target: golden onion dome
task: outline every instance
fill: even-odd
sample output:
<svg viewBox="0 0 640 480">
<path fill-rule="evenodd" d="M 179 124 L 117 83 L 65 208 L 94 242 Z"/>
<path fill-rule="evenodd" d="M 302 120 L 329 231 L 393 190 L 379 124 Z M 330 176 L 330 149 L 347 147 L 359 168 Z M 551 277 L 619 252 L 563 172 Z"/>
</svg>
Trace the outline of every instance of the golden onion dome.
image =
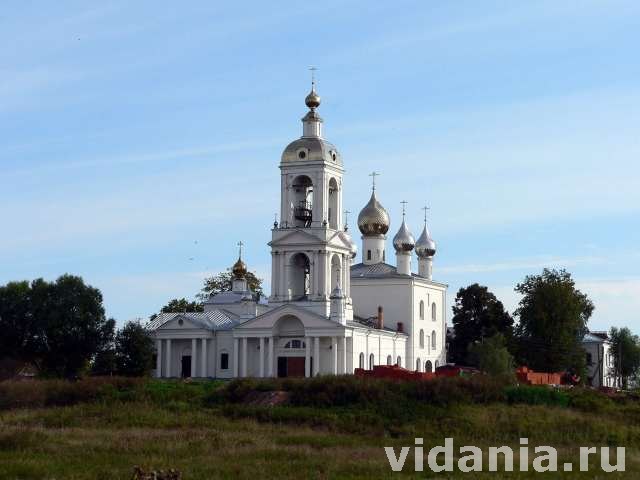
<svg viewBox="0 0 640 480">
<path fill-rule="evenodd" d="M 426 224 L 426 222 L 423 231 L 416 243 L 415 248 L 416 253 L 419 258 L 428 258 L 434 256 L 436 252 L 436 245 L 434 241 L 431 236 Z"/>
<path fill-rule="evenodd" d="M 408 252 L 412 251 L 415 245 L 415 240 L 413 236 L 409 230 L 404 219 L 403 220 L 399 230 L 393 239 L 393 246 L 397 252 Z"/>
<path fill-rule="evenodd" d="M 239 258 L 232 268 L 232 271 L 234 278 L 238 279 L 239 278 L 244 278 L 247 272 L 247 267 L 245 263 L 243 262 L 241 258 Z"/>
<path fill-rule="evenodd" d="M 321 97 L 317 94 L 314 87 L 312 86 L 311 92 L 307 95 L 305 99 L 305 103 L 309 108 L 313 110 L 319 106 L 321 101 Z"/>
<path fill-rule="evenodd" d="M 387 212 L 377 199 L 375 194 L 375 190 L 373 190 L 369 201 L 359 214 L 358 219 L 358 228 L 364 236 L 377 235 L 383 235 L 388 232 L 390 225 L 390 220 Z"/>
</svg>

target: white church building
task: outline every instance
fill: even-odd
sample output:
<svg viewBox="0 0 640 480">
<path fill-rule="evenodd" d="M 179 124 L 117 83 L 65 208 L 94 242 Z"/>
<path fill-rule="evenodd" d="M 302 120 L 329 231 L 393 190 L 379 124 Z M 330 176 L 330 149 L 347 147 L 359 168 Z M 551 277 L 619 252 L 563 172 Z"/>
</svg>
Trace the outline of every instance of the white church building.
<svg viewBox="0 0 640 480">
<path fill-rule="evenodd" d="M 317 112 L 321 100 L 313 87 L 304 101 L 309 109 L 303 119 L 303 135 L 285 148 L 280 161 L 281 180 L 280 221 L 273 224 L 270 246 L 272 258 L 271 291 L 268 302 L 258 301 L 248 286 L 242 253 L 232 269 L 232 284 L 229 291 L 213 295 L 204 303 L 204 313 L 161 313 L 149 324 L 157 348 L 156 377 L 279 377 L 353 373 L 355 368 L 371 369 L 375 365 L 396 365 L 423 372 L 432 371 L 445 362 L 446 317 L 445 312 L 447 285 L 432 280 L 432 262 L 436 249 L 426 224 L 426 209 L 423 231 L 416 242 L 404 219 L 393 239 L 396 265 L 387 264 L 386 236 L 390 227 L 390 217 L 377 198 L 374 179 L 371 197 L 358 216 L 358 228 L 362 235 L 362 260 L 357 263 L 358 250 L 343 220 L 343 161 L 336 147 L 322 137 L 323 121 Z M 414 252 L 417 257 L 417 273 L 412 270 Z"/>
</svg>

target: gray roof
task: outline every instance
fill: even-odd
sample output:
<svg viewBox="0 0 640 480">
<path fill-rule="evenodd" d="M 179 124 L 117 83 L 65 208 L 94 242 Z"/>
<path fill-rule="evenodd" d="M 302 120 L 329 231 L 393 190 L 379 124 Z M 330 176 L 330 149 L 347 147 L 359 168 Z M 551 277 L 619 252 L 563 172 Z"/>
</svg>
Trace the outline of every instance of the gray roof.
<svg viewBox="0 0 640 480">
<path fill-rule="evenodd" d="M 606 338 L 601 337 L 603 336 L 596 335 L 590 332 L 584 335 L 582 342 L 585 343 L 608 343 L 610 339 Z"/>
<path fill-rule="evenodd" d="M 402 278 L 406 279 L 410 277 L 430 282 L 430 283 L 445 286 L 447 285 L 437 282 L 435 282 L 415 273 L 411 273 L 411 276 L 397 273 L 397 269 L 395 266 L 382 262 L 379 263 L 369 264 L 359 263 L 351 266 L 351 278 Z"/>
<path fill-rule="evenodd" d="M 240 292 L 227 291 L 216 294 L 208 299 L 203 303 L 212 304 L 232 304 L 241 302 L 246 295 L 248 294 L 253 297 L 253 293 L 249 291 Z"/>
<path fill-rule="evenodd" d="M 360 317 L 354 315 L 353 321 L 347 321 L 347 326 L 365 328 L 376 330 L 381 330 L 376 327 L 377 323 L 377 317 L 371 317 L 367 319 Z M 399 332 L 395 329 L 391 328 L 386 325 L 384 325 L 382 330 L 387 332 L 394 333 L 399 333 L 404 335 L 408 335 L 403 332 Z"/>
<path fill-rule="evenodd" d="M 157 330 L 168 322 L 178 317 L 184 318 L 190 321 L 204 329 L 213 330 L 228 330 L 234 327 L 237 323 L 229 313 L 217 310 L 206 312 L 191 312 L 169 313 L 161 313 L 147 324 L 147 328 L 151 330 Z"/>
</svg>

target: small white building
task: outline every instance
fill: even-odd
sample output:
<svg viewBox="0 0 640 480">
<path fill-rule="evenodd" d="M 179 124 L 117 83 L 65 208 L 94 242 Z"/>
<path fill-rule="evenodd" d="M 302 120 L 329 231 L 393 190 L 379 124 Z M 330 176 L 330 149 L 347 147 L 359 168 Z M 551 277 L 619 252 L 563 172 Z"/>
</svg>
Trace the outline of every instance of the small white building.
<svg viewBox="0 0 640 480">
<path fill-rule="evenodd" d="M 587 378 L 587 384 L 594 387 L 619 387 L 615 374 L 615 370 L 614 358 L 611 349 L 611 345 L 609 337 L 606 332 L 588 332 L 581 341 L 586 352 Z"/>
<path fill-rule="evenodd" d="M 258 302 L 248 287 L 246 277 L 247 269 L 241 254 L 232 269 L 233 277 L 230 291 L 213 296 L 204 303 L 204 312 L 160 314 L 150 324 L 157 351 L 156 377 L 215 377 L 219 378 L 280 376 L 306 376 L 353 373 L 355 368 L 371 368 L 375 365 L 399 365 L 413 370 L 430 371 L 445 363 L 446 303 L 447 285 L 432 281 L 432 261 L 437 249 L 424 220 L 423 232 L 416 243 L 407 225 L 404 211 L 401 225 L 393 240 L 397 265 L 386 264 L 386 236 L 391 224 L 389 216 L 376 197 L 375 174 L 371 198 L 358 217 L 358 227 L 362 235 L 362 262 L 354 265 L 358 250 L 343 219 L 343 184 L 344 166 L 339 151 L 322 137 L 322 120 L 317 112 L 320 101 L 314 84 L 304 103 L 310 108 L 303 119 L 303 135 L 285 147 L 280 163 L 281 177 L 280 221 L 273 224 L 270 246 L 272 258 L 271 294 L 266 302 Z M 418 272 L 411 271 L 414 251 L 418 258 Z"/>
</svg>

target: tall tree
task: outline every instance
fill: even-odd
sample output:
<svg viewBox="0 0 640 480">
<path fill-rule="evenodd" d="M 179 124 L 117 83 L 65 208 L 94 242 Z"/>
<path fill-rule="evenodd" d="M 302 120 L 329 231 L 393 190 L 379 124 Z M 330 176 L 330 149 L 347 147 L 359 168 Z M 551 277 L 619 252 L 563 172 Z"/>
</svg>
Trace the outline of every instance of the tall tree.
<svg viewBox="0 0 640 480">
<path fill-rule="evenodd" d="M 198 298 L 205 301 L 211 295 L 223 292 L 230 291 L 232 286 L 232 274 L 229 270 L 210 277 L 206 278 L 201 293 L 198 294 Z M 257 296 L 259 300 L 264 294 L 262 287 L 262 279 L 258 278 L 253 272 L 247 272 L 246 275 L 247 283 L 249 287 Z"/>
<path fill-rule="evenodd" d="M 628 388 L 629 384 L 629 380 L 636 380 L 640 371 L 640 338 L 625 327 L 620 329 L 612 327 L 610 331 L 611 344 L 611 353 L 614 358 L 614 368 L 612 373 L 620 380 L 624 388 Z"/>
<path fill-rule="evenodd" d="M 534 370 L 549 372 L 569 371 L 583 376 L 585 365 L 585 354 L 582 345 L 582 339 L 587 331 L 587 323 L 594 309 L 594 305 L 586 295 L 577 289 L 571 275 L 564 270 L 544 269 L 542 274 L 527 276 L 524 281 L 516 286 L 515 291 L 523 295 L 515 314 L 520 318 L 516 331 L 520 360 Z"/>
<path fill-rule="evenodd" d="M 458 291 L 453 308 L 454 315 L 452 321 L 454 329 L 454 337 L 451 342 L 449 355 L 452 362 L 464 364 L 468 362 L 468 350 L 469 346 L 486 338 L 492 337 L 497 334 L 501 334 L 508 342 L 512 336 L 513 320 L 502 304 L 488 288 L 475 283 Z"/>
<path fill-rule="evenodd" d="M 24 282 L 10 283 L 0 288 L 0 324 L 2 352 L 32 363 L 44 374 L 69 377 L 77 375 L 87 366 L 90 359 L 107 344 L 112 337 L 115 323 L 112 319 L 106 320 L 100 291 L 93 287 L 86 285 L 80 277 L 64 274 L 52 283 L 39 278 L 30 283 Z"/>
<path fill-rule="evenodd" d="M 124 327 L 118 331 L 115 340 L 115 358 L 116 370 L 119 375 L 130 376 L 146 376 L 153 367 L 153 358 L 155 351 L 154 345 L 149 333 L 140 323 L 131 321 L 124 325 Z"/>
</svg>

